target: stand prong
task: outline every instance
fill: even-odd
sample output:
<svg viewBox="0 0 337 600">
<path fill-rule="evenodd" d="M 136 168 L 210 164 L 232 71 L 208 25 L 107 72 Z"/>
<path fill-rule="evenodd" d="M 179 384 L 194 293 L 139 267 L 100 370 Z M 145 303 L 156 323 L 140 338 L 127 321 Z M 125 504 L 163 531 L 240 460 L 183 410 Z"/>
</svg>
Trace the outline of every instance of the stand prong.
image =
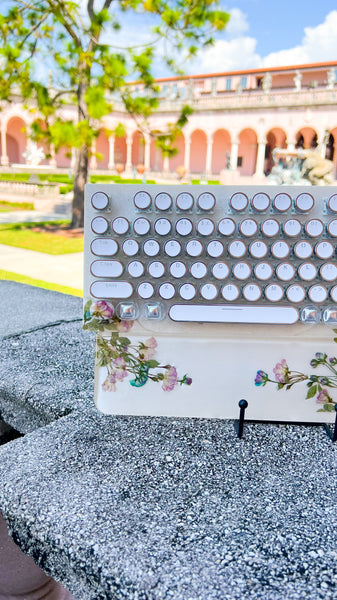
<svg viewBox="0 0 337 600">
<path fill-rule="evenodd" d="M 241 399 L 238 404 L 240 408 L 239 420 L 237 428 L 238 437 L 240 440 L 243 436 L 244 423 L 245 411 L 248 406 L 248 402 L 244 399 Z"/>
</svg>

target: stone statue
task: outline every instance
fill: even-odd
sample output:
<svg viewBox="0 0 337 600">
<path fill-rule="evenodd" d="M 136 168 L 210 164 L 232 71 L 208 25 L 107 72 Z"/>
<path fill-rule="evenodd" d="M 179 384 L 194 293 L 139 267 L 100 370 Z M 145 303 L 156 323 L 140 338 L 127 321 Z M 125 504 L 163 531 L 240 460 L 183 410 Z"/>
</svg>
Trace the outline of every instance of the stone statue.
<svg viewBox="0 0 337 600">
<path fill-rule="evenodd" d="M 268 71 L 263 78 L 262 85 L 263 90 L 265 93 L 269 93 L 271 89 L 272 81 L 272 76 Z"/>
<path fill-rule="evenodd" d="M 36 142 L 29 141 L 27 145 L 26 151 L 23 154 L 24 159 L 25 157 L 26 163 L 26 164 L 35 167 L 39 165 L 41 161 L 45 158 L 45 154 L 43 149 L 40 147 L 38 147 Z"/>
<path fill-rule="evenodd" d="M 327 78 L 327 89 L 333 89 L 336 79 L 336 74 L 335 69 L 331 69 L 328 71 Z"/>
<path fill-rule="evenodd" d="M 308 153 L 302 165 L 301 173 L 302 177 L 306 178 L 310 181 L 312 185 L 322 185 L 331 184 L 333 181 L 333 175 L 332 175 L 334 166 L 333 161 L 323 158 L 318 151 L 313 151 Z"/>
<path fill-rule="evenodd" d="M 296 73 L 294 77 L 294 80 L 296 91 L 300 91 L 301 90 L 302 74 L 298 71 L 296 71 Z"/>
</svg>

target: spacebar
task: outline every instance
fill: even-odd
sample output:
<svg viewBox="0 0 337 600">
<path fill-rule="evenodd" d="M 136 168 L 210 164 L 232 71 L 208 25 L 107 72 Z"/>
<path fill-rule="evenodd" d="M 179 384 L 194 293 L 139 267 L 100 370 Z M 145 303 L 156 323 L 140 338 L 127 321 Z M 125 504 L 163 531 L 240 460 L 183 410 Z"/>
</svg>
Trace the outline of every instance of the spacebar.
<svg viewBox="0 0 337 600">
<path fill-rule="evenodd" d="M 299 317 L 298 311 L 295 307 L 273 306 L 257 306 L 235 305 L 203 305 L 178 304 L 170 306 L 169 315 L 173 321 L 188 322 L 204 322 L 227 323 L 246 323 L 269 324 L 292 324 L 298 321 Z"/>
</svg>

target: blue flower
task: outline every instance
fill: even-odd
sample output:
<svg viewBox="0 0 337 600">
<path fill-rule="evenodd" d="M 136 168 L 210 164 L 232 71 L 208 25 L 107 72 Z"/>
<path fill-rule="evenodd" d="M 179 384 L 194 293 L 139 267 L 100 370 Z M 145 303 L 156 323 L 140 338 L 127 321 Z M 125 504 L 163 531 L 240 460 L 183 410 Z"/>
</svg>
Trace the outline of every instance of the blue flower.
<svg viewBox="0 0 337 600">
<path fill-rule="evenodd" d="M 256 375 L 255 380 L 255 385 L 258 386 L 265 386 L 268 380 L 268 374 L 263 371 L 264 370 L 259 370 Z"/>
</svg>

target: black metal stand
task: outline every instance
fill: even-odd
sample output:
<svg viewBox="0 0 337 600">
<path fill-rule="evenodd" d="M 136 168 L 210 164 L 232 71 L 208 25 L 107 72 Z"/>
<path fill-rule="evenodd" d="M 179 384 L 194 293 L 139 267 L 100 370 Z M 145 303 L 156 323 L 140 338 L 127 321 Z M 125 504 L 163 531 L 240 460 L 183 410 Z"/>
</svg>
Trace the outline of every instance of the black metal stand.
<svg viewBox="0 0 337 600">
<path fill-rule="evenodd" d="M 337 404 L 335 404 L 335 421 L 334 426 L 332 431 L 330 427 L 328 424 L 323 424 L 323 426 L 328 436 L 334 444 L 335 443 L 337 442 Z"/>
<path fill-rule="evenodd" d="M 241 399 L 238 404 L 240 408 L 239 420 L 237 421 L 236 422 L 236 427 L 239 440 L 243 437 L 244 421 L 245 415 L 245 411 L 248 406 L 248 402 L 244 399 Z"/>
</svg>

